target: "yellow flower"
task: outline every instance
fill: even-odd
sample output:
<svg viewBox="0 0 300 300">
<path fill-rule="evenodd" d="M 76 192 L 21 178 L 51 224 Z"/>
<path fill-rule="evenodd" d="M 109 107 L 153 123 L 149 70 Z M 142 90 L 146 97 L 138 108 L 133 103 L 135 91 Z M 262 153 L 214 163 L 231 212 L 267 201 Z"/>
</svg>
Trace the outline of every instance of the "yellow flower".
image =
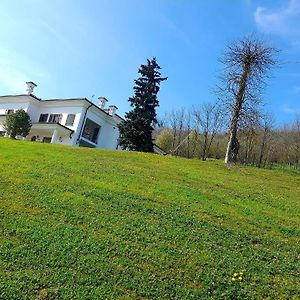
<svg viewBox="0 0 300 300">
<path fill-rule="evenodd" d="M 238 273 L 234 273 L 233 276 L 238 276 Z"/>
<path fill-rule="evenodd" d="M 234 281 L 237 279 L 233 277 L 232 276 L 231 280 Z"/>
<path fill-rule="evenodd" d="M 237 278 L 240 280 L 242 280 L 242 277 L 240 276 Z"/>
<path fill-rule="evenodd" d="M 243 272 L 238 273 L 241 275 L 243 275 Z"/>
</svg>

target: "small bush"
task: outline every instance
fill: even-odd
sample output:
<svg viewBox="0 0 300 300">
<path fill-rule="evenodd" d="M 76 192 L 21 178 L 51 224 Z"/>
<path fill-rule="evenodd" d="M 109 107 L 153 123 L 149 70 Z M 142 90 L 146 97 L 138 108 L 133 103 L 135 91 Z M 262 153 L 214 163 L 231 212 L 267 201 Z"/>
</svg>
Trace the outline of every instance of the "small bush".
<svg viewBox="0 0 300 300">
<path fill-rule="evenodd" d="M 14 113 L 7 116 L 4 126 L 6 130 L 8 135 L 12 138 L 16 138 L 17 135 L 24 137 L 26 137 L 29 133 L 32 126 L 32 121 L 31 123 L 30 117 L 27 112 L 26 113 L 23 109 L 19 109 Z"/>
</svg>

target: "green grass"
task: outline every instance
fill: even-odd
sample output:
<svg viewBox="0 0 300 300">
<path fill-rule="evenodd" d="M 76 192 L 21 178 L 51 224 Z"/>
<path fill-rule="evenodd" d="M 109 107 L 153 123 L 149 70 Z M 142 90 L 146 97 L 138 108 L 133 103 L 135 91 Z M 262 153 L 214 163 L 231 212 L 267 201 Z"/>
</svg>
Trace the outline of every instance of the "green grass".
<svg viewBox="0 0 300 300">
<path fill-rule="evenodd" d="M 269 170 L 238 166 L 233 168 L 227 168 L 219 161 L 200 161 L 138 153 L 88 149 L 10 140 L 0 138 L 0 299 L 299 299 L 300 291 L 299 279 L 300 265 L 300 177 L 296 172 L 281 170 Z M 243 280 L 232 281 L 233 273 L 244 271 Z"/>
</svg>

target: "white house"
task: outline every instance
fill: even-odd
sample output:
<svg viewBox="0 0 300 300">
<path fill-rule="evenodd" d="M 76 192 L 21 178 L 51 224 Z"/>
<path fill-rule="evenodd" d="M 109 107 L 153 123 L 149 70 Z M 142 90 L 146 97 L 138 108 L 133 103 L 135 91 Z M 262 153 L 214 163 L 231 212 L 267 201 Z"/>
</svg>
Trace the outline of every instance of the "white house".
<svg viewBox="0 0 300 300">
<path fill-rule="evenodd" d="M 29 115 L 33 124 L 30 132 L 26 139 L 36 141 L 59 144 L 100 148 L 117 149 L 119 133 L 117 125 L 123 120 L 116 112 L 117 107 L 112 105 L 105 107 L 107 99 L 103 97 L 99 97 L 99 104 L 97 105 L 85 98 L 59 99 L 41 99 L 33 95 L 33 89 L 37 86 L 32 82 L 27 82 L 28 94 L 16 95 L 0 96 L 0 136 L 6 135 L 3 125 L 7 115 L 18 109 L 24 109 Z"/>
</svg>

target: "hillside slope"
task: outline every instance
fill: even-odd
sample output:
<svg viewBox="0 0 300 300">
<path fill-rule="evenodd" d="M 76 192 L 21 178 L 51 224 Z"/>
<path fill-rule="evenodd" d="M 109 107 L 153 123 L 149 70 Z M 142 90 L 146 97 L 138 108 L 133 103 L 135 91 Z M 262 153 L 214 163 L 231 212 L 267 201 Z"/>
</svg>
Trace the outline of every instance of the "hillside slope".
<svg viewBox="0 0 300 300">
<path fill-rule="evenodd" d="M 190 160 L 147 154 L 68 147 L 11 140 L 0 138 L 0 299 L 216 299 L 297 299 L 300 294 L 299 277 L 300 249 L 299 245 L 300 229 L 300 176 L 295 173 L 246 167 L 226 168 L 222 162 Z"/>
</svg>

